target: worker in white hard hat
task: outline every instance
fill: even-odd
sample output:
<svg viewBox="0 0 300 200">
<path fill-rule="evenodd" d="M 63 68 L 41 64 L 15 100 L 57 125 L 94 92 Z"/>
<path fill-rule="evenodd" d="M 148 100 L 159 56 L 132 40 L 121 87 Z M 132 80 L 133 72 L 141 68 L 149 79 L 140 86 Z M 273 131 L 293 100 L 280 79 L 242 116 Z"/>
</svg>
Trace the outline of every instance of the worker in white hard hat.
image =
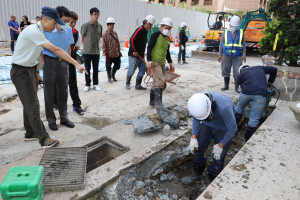
<svg viewBox="0 0 300 200">
<path fill-rule="evenodd" d="M 188 38 L 185 31 L 186 31 L 187 25 L 185 22 L 182 22 L 180 25 L 181 29 L 179 35 L 179 47 L 178 60 L 178 64 L 183 64 L 188 64 L 188 62 L 186 62 L 186 42 L 188 42 Z M 181 56 L 182 58 L 182 63 L 181 62 Z"/>
<path fill-rule="evenodd" d="M 173 21 L 169 18 L 163 18 L 160 23 L 161 27 L 161 31 L 158 31 L 152 34 L 147 48 L 147 68 L 151 68 L 153 76 L 153 84 L 150 91 L 150 106 L 160 107 L 164 107 L 162 100 L 162 93 L 164 88 L 165 82 L 165 78 L 164 78 L 166 59 L 170 65 L 170 69 L 174 69 L 174 68 L 170 54 L 169 47 L 170 49 L 170 40 L 171 30 L 173 26 Z"/>
<path fill-rule="evenodd" d="M 148 32 L 152 27 L 155 23 L 155 17 L 152 15 L 148 15 L 143 21 L 143 25 L 137 28 L 135 31 L 132 35 L 129 42 L 130 44 L 128 55 L 129 64 L 127 73 L 126 84 L 126 89 L 130 90 L 130 82 L 133 75 L 135 71 L 135 67 L 136 65 L 139 70 L 139 71 L 136 78 L 136 82 L 135 89 L 140 90 L 146 90 L 146 88 L 142 87 L 141 83 L 144 75 L 146 71 L 146 67 L 144 63 L 139 57 L 143 58 L 144 59 L 145 48 L 146 50 L 147 36 Z"/>
<path fill-rule="evenodd" d="M 201 176 L 205 169 L 206 165 L 206 159 L 204 154 L 210 143 L 211 139 L 214 139 L 213 152 L 213 163 L 207 167 L 210 181 L 213 181 L 216 176 L 221 172 L 224 166 L 224 161 L 231 142 L 232 138 L 237 130 L 237 127 L 235 117 L 235 108 L 232 99 L 225 95 L 215 92 L 206 92 L 202 93 L 195 93 L 188 101 L 188 108 L 189 112 L 193 117 L 192 134 L 189 148 L 194 155 L 194 167 L 192 175 L 181 179 L 184 184 L 192 184 L 201 181 Z"/>
<path fill-rule="evenodd" d="M 110 17 L 106 19 L 107 29 L 102 36 L 103 40 L 102 45 L 103 43 L 102 49 L 103 47 L 103 54 L 106 58 L 106 68 L 108 80 L 109 83 L 113 83 L 113 81 L 117 81 L 116 77 L 115 76 L 116 72 L 120 69 L 121 61 L 121 57 L 122 55 L 120 51 L 120 43 L 118 38 L 118 34 L 114 31 L 115 20 Z M 114 64 L 113 68 L 112 69 L 112 64 Z"/>
<path fill-rule="evenodd" d="M 230 27 L 223 32 L 219 46 L 219 52 L 218 61 L 220 62 L 222 61 L 221 67 L 222 71 L 222 76 L 224 79 L 224 87 L 220 90 L 229 90 L 229 84 L 230 80 L 231 66 L 233 69 L 233 74 L 235 87 L 235 91 L 239 93 L 240 91 L 239 86 L 237 82 L 238 74 L 239 76 L 238 70 L 241 65 L 243 61 L 246 62 L 246 52 L 245 37 L 243 29 L 239 29 L 240 19 L 238 16 L 233 16 L 230 21 Z"/>
</svg>

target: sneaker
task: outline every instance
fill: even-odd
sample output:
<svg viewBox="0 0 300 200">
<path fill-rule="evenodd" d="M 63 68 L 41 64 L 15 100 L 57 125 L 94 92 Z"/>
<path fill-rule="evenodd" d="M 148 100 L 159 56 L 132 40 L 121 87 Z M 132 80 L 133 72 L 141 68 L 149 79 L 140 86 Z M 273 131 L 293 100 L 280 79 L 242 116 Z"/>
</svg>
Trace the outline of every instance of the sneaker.
<svg viewBox="0 0 300 200">
<path fill-rule="evenodd" d="M 57 105 L 54 105 L 53 107 L 53 111 L 57 111 L 58 110 Z"/>
<path fill-rule="evenodd" d="M 83 115 L 84 113 L 83 108 L 82 110 L 81 106 L 74 106 L 73 109 L 73 111 L 79 114 L 79 115 Z"/>
<path fill-rule="evenodd" d="M 86 92 L 87 92 L 91 89 L 90 88 L 89 86 L 85 86 L 83 91 Z"/>
<path fill-rule="evenodd" d="M 40 139 L 38 138 L 37 137 L 33 135 L 34 136 L 29 136 L 25 135 L 24 141 L 34 141 Z"/>
<path fill-rule="evenodd" d="M 51 147 L 58 145 L 60 142 L 57 140 L 55 140 L 51 138 L 46 138 L 44 142 L 41 146 L 44 148 Z"/>
<path fill-rule="evenodd" d="M 94 85 L 94 89 L 98 91 L 101 91 L 101 89 L 98 85 Z"/>
</svg>

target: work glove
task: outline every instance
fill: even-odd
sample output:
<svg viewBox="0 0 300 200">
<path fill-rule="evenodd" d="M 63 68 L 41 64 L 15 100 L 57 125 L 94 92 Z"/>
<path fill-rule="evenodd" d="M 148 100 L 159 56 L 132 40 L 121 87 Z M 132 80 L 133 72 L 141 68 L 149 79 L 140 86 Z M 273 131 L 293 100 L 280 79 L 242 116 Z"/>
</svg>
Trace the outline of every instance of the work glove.
<svg viewBox="0 0 300 200">
<path fill-rule="evenodd" d="M 146 65 L 147 69 L 152 69 L 153 65 L 153 62 L 152 61 L 148 61 Z"/>
<path fill-rule="evenodd" d="M 170 72 L 175 72 L 175 67 L 172 62 L 170 63 L 169 64 L 170 68 Z"/>
<path fill-rule="evenodd" d="M 189 148 L 192 154 L 194 154 L 194 149 L 196 149 L 197 151 L 198 147 L 198 143 L 197 139 L 193 138 L 191 138 Z"/>
<path fill-rule="evenodd" d="M 110 59 L 107 53 L 105 55 L 107 63 Z"/>
<path fill-rule="evenodd" d="M 223 147 L 220 147 L 220 142 L 219 144 L 215 144 L 213 147 L 213 156 L 216 160 L 220 160 L 221 155 L 223 151 Z"/>
</svg>

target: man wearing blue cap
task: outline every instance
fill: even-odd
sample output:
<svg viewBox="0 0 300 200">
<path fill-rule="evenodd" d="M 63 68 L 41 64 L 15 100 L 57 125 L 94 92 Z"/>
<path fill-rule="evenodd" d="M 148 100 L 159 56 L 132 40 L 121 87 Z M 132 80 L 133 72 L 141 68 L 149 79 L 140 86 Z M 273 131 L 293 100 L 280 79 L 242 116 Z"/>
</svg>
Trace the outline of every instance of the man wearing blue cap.
<svg viewBox="0 0 300 200">
<path fill-rule="evenodd" d="M 26 132 L 25 137 L 25 141 L 35 140 L 38 139 L 42 147 L 51 147 L 59 144 L 59 141 L 51 138 L 50 137 L 45 129 L 40 117 L 40 113 L 39 102 L 37 94 L 37 87 L 38 81 L 36 75 L 36 68 L 37 60 L 41 53 L 43 47 L 48 49 L 53 52 L 58 56 L 70 63 L 72 63 L 82 74 L 85 70 L 80 64 L 73 59 L 63 50 L 57 47 L 48 41 L 45 36 L 44 31 L 51 31 L 56 27 L 56 23 L 64 25 L 55 9 L 47 7 L 42 7 L 42 20 L 37 23 L 26 28 L 19 37 L 15 49 L 12 61 L 12 68 L 10 74 L 12 81 L 15 86 L 23 106 L 24 125 Z"/>
</svg>

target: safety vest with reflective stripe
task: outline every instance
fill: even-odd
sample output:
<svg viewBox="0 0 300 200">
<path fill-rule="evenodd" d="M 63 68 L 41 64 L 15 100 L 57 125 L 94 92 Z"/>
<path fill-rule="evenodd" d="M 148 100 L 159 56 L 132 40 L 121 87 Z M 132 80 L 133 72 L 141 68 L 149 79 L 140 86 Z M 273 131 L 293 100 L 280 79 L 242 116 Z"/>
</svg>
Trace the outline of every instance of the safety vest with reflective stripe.
<svg viewBox="0 0 300 200">
<path fill-rule="evenodd" d="M 236 34 L 235 38 L 233 38 L 228 30 L 229 29 L 226 29 L 224 34 L 224 38 L 225 42 L 222 44 L 223 52 L 226 55 L 234 57 L 238 57 L 242 55 L 243 47 L 242 40 L 243 42 L 243 29 L 239 29 Z"/>
</svg>

